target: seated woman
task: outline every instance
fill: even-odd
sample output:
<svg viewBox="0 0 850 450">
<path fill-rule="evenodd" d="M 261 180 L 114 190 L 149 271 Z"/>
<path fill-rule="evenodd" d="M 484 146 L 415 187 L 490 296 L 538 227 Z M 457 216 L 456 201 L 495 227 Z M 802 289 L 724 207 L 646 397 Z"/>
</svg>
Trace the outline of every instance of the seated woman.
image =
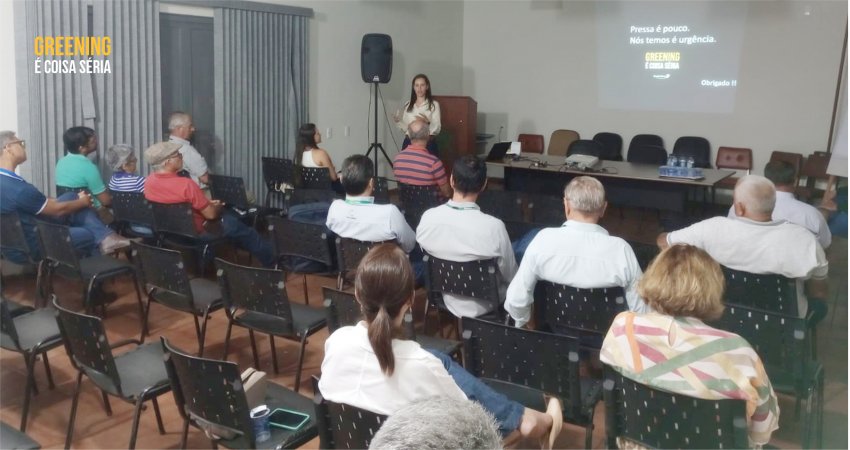
<svg viewBox="0 0 850 450">
<path fill-rule="evenodd" d="M 111 191 L 122 192 L 143 192 L 144 188 L 145 178 L 136 174 L 138 160 L 134 154 L 134 150 L 129 144 L 116 144 L 109 148 L 106 153 L 107 164 L 113 170 L 113 174 L 108 183 L 108 186 Z"/>
<path fill-rule="evenodd" d="M 421 348 L 416 342 L 402 339 L 402 324 L 405 313 L 411 306 L 414 296 L 414 276 L 406 254 L 396 244 L 380 244 L 366 254 L 359 265 L 355 280 L 355 294 L 366 319 L 354 326 L 341 327 L 326 340 L 319 387 L 323 396 L 330 401 L 347 404 L 384 415 L 391 415 L 401 408 L 417 400 L 433 396 L 444 396 L 475 401 L 496 418 L 502 438 L 509 442 L 524 438 L 538 438 L 542 445 L 550 449 L 561 428 L 562 416 L 559 399 L 550 399 L 547 414 L 528 409 L 498 393 L 463 369 L 445 354 Z"/>
<path fill-rule="evenodd" d="M 304 123 L 299 129 L 299 135 L 296 153 L 294 161 L 296 165 L 307 168 L 327 167 L 332 183 L 332 187 L 339 195 L 344 195 L 344 191 L 333 163 L 330 157 L 326 151 L 317 146 L 322 142 L 322 137 L 320 132 L 314 123 Z"/>
<path fill-rule="evenodd" d="M 662 363 L 668 363 L 675 357 L 679 362 L 651 379 L 648 384 L 659 389 L 705 399 L 719 399 L 738 398 L 746 400 L 749 417 L 749 436 L 751 444 L 760 446 L 768 442 L 773 431 L 777 429 L 779 411 L 775 395 L 760 358 L 746 340 L 733 333 L 712 328 L 704 324 L 703 320 L 717 319 L 722 315 L 724 307 L 722 300 L 725 280 L 719 264 L 704 251 L 694 246 L 680 244 L 672 246 L 661 252 L 647 269 L 638 285 L 638 293 L 655 312 L 643 314 L 625 311 L 616 317 L 603 343 L 600 359 L 628 378 L 639 380 L 642 372 Z"/>
</svg>

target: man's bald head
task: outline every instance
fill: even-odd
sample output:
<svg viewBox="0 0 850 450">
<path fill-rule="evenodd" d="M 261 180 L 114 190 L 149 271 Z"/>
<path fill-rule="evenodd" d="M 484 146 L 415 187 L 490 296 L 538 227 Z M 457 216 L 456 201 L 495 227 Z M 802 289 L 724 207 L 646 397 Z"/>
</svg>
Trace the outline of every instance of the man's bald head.
<svg viewBox="0 0 850 450">
<path fill-rule="evenodd" d="M 741 178 L 737 183 L 734 190 L 734 205 L 737 215 L 758 221 L 770 221 L 775 204 L 776 198 L 776 190 L 773 182 L 764 177 L 756 175 L 748 175 Z"/>
<path fill-rule="evenodd" d="M 430 130 L 428 124 L 421 120 L 415 120 L 410 123 L 408 127 L 407 134 L 411 141 L 414 142 L 427 143 L 430 134 Z"/>
</svg>

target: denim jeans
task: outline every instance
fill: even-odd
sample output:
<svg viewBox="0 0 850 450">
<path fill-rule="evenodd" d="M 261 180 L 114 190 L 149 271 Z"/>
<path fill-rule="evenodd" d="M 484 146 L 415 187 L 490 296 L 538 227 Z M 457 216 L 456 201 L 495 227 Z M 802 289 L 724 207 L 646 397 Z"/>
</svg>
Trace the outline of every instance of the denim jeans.
<svg viewBox="0 0 850 450">
<path fill-rule="evenodd" d="M 228 210 L 223 210 L 221 218 L 223 236 L 233 239 L 239 247 L 247 251 L 259 260 L 264 267 L 272 267 L 275 263 L 275 255 L 273 247 L 271 243 L 260 236 L 257 231 L 240 221 L 236 214 Z M 213 238 L 214 236 L 210 234 L 203 234 L 201 238 Z"/>
<path fill-rule="evenodd" d="M 469 373 L 446 354 L 430 349 L 424 349 L 439 359 L 455 382 L 468 399 L 480 404 L 484 409 L 495 417 L 498 423 L 500 432 L 503 438 L 519 428 L 525 408 L 520 404 L 495 391 L 486 384 Z"/>
<path fill-rule="evenodd" d="M 543 228 L 538 228 L 529 231 L 524 235 L 516 241 L 512 243 L 512 247 L 515 257 L 517 264 L 521 262 L 525 252 L 531 242 L 542 229 Z"/>
</svg>

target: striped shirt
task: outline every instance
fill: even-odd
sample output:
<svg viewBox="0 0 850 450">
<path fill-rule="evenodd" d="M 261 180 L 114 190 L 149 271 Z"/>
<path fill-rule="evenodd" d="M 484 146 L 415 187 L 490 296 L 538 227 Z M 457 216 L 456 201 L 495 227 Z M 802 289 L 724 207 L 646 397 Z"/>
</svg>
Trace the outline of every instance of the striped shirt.
<svg viewBox="0 0 850 450">
<path fill-rule="evenodd" d="M 108 186 L 110 190 L 120 192 L 143 192 L 144 190 L 145 178 L 134 174 L 121 171 L 116 171 L 109 181 Z"/>
<path fill-rule="evenodd" d="M 445 170 L 443 165 L 439 158 L 427 152 L 425 148 L 417 147 L 410 145 L 396 156 L 393 162 L 393 171 L 397 182 L 413 185 L 443 185 L 448 182 Z"/>
<path fill-rule="evenodd" d="M 779 410 L 776 397 L 761 361 L 748 342 L 736 334 L 712 328 L 695 318 L 670 316 L 654 313 L 642 314 L 623 312 L 616 317 L 604 341 L 599 360 L 613 367 L 625 376 L 638 382 L 667 391 L 710 400 L 731 399 L 746 399 L 750 444 L 763 445 L 769 441 L 772 432 L 778 428 Z"/>
</svg>

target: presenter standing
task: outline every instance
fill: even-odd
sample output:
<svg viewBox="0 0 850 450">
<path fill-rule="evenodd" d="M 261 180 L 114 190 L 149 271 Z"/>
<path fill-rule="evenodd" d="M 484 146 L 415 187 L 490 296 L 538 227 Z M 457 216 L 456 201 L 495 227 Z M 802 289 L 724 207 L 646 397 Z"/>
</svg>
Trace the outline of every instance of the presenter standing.
<svg viewBox="0 0 850 450">
<path fill-rule="evenodd" d="M 394 119 L 398 127 L 406 133 L 409 124 L 415 120 L 421 120 L 429 125 L 430 138 L 426 147 L 429 153 L 435 156 L 439 156 L 436 140 L 436 135 L 441 131 L 441 116 L 439 103 L 433 100 L 431 92 L 430 82 L 427 76 L 423 74 L 418 74 L 413 78 L 410 99 L 404 105 L 403 110 L 398 110 L 394 115 Z M 408 146 L 411 142 L 409 137 L 406 134 L 402 146 L 402 150 Z"/>
</svg>

